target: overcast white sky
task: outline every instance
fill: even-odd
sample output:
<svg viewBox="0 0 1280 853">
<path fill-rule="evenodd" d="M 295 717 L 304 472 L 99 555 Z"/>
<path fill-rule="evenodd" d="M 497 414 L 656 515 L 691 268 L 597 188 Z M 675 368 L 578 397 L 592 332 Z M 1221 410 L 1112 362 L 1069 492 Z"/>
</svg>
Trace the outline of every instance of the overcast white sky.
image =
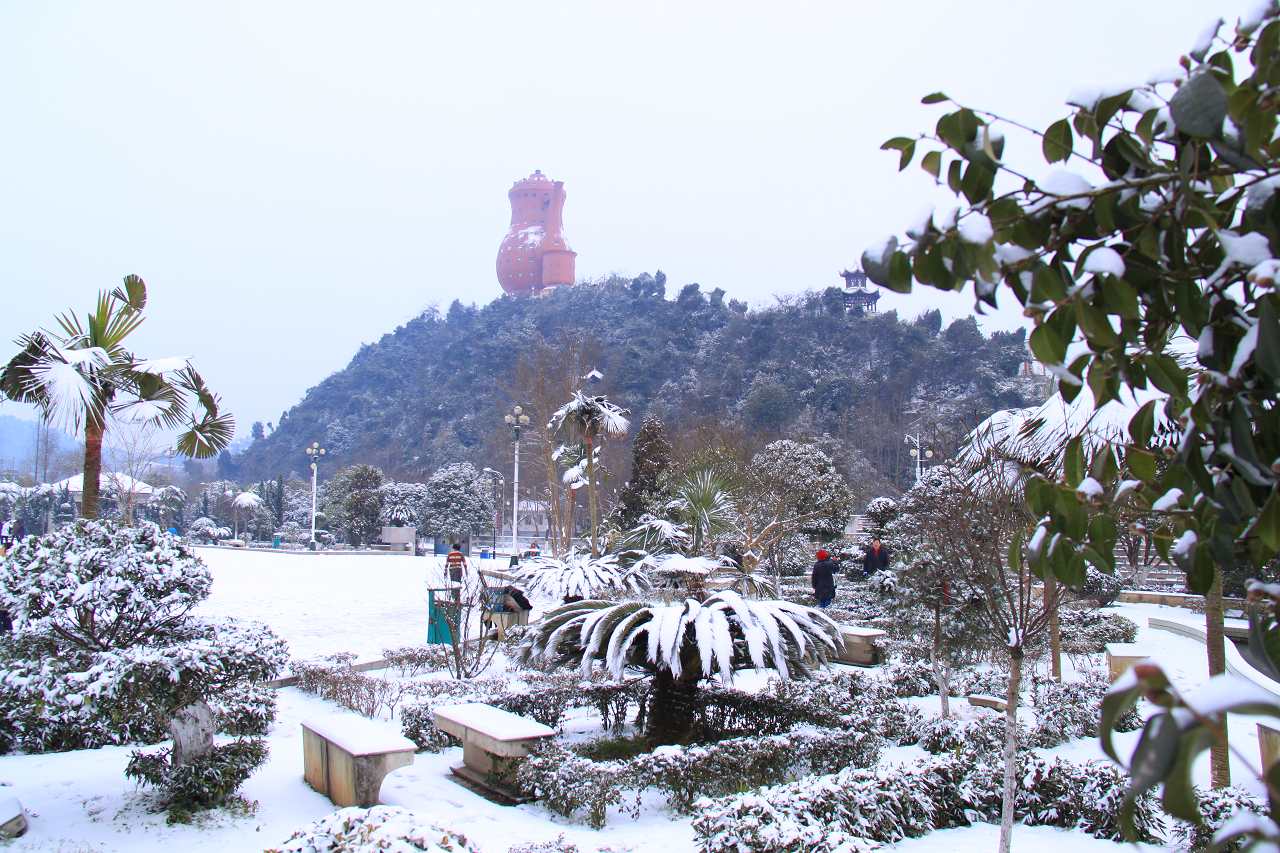
<svg viewBox="0 0 1280 853">
<path fill-rule="evenodd" d="M 932 196 L 931 180 L 915 167 L 902 176 L 880 142 L 932 126 L 939 109 L 919 106 L 919 97 L 938 88 L 967 103 L 1008 112 L 1042 127 L 1062 113 L 1066 93 L 1078 86 L 1140 80 L 1175 63 L 1211 16 L 1237 17 L 1251 2 L 1080 0 L 1074 2 L 756 3 L 467 2 L 115 2 L 0 2 L 0 342 L 50 322 L 58 310 L 88 308 L 95 293 L 133 271 L 148 280 L 152 301 L 136 347 L 144 356 L 191 355 L 246 431 L 253 420 L 274 420 L 310 387 L 347 363 L 356 350 L 433 304 L 489 301 L 500 294 L 493 261 L 509 219 L 509 184 L 537 168 L 567 184 L 566 235 L 578 253 L 578 276 L 665 270 L 673 290 L 692 280 L 761 306 L 778 294 L 831 285 L 867 244 L 902 227 Z M 929 292 L 881 300 L 910 316 L 939 303 L 949 318 L 970 312 L 972 300 Z M 1012 312 L 985 322 L 986 328 L 1017 326 L 1022 318 Z"/>
</svg>

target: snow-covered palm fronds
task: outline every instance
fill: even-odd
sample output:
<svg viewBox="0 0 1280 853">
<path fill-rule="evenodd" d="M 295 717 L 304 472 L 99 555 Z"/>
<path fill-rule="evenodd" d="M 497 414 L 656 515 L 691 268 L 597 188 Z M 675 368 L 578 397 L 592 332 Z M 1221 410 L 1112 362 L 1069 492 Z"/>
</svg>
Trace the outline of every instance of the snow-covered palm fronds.
<svg viewBox="0 0 1280 853">
<path fill-rule="evenodd" d="M 691 535 L 685 525 L 648 514 L 640 516 L 638 524 L 629 531 L 624 538 L 624 542 L 627 547 L 643 551 L 650 554 L 665 553 L 683 550 L 691 541 Z"/>
<path fill-rule="evenodd" d="M 626 410 L 612 403 L 603 395 L 591 396 L 575 390 L 569 401 L 552 415 L 547 427 L 549 431 L 555 432 L 567 425 L 582 434 L 600 435 L 622 435 L 626 433 L 630 425 Z"/>
<path fill-rule="evenodd" d="M 733 529 L 737 518 L 736 508 L 731 495 L 721 480 L 710 470 L 701 470 L 693 473 L 678 483 L 675 489 L 675 496 L 667 505 L 666 509 L 677 517 L 690 529 L 692 539 L 690 546 L 694 553 L 700 552 L 705 541 Z"/>
<path fill-rule="evenodd" d="M 263 504 L 263 499 L 257 494 L 251 491 L 243 491 L 236 495 L 233 501 L 234 507 L 238 510 L 255 510 Z"/>
<path fill-rule="evenodd" d="M 573 597 L 589 598 L 600 594 L 613 594 L 640 593 L 649 588 L 649 580 L 641 565 L 621 566 L 617 555 L 611 554 L 593 558 L 581 552 L 573 552 L 564 560 L 542 557 L 524 561 L 515 569 L 515 574 L 530 594 L 558 599 Z"/>
<path fill-rule="evenodd" d="M 765 575 L 744 570 L 728 557 L 689 557 L 679 554 L 648 554 L 638 563 L 658 582 L 671 586 L 697 590 L 713 588 L 732 590 L 742 595 L 758 598 L 776 597 L 776 589 L 772 580 Z"/>
<path fill-rule="evenodd" d="M 772 668 L 785 680 L 808 673 L 809 666 L 836 651 L 841 638 L 835 622 L 816 610 L 786 601 L 751 601 L 728 589 L 701 602 L 692 599 L 670 604 L 614 603 L 593 599 L 567 605 L 548 613 L 522 644 L 521 655 L 526 661 L 549 665 L 578 664 L 586 675 L 598 661 L 616 678 L 628 667 L 654 672 L 666 672 L 677 679 L 696 680 L 717 674 L 728 680 L 736 669 Z"/>
</svg>

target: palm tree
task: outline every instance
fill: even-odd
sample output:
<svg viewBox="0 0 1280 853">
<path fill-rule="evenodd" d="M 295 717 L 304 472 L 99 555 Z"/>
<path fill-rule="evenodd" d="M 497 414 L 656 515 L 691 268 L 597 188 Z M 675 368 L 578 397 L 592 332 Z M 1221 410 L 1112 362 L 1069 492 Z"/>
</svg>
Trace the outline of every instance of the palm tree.
<svg viewBox="0 0 1280 853">
<path fill-rule="evenodd" d="M 599 557 L 592 557 L 580 551 L 573 551 L 563 559 L 543 557 L 523 561 L 513 570 L 515 575 L 525 586 L 528 593 L 562 600 L 570 597 L 585 598 L 601 594 L 628 593 L 641 593 L 649 588 L 649 579 L 643 568 L 634 564 L 625 568 L 621 565 L 617 554 L 609 554 Z"/>
<path fill-rule="evenodd" d="M 235 522 L 235 535 L 238 539 L 239 534 L 238 527 L 238 513 L 241 509 L 253 511 L 260 507 L 263 503 L 263 499 L 257 494 L 251 491 L 242 491 L 233 499 L 233 511 Z"/>
<path fill-rule="evenodd" d="M 705 542 L 718 535 L 733 530 L 736 517 L 735 508 L 731 495 L 722 480 L 710 469 L 703 469 L 686 476 L 676 487 L 674 496 L 667 506 L 690 529 L 692 538 L 689 544 L 689 553 L 696 556 L 701 553 Z"/>
<path fill-rule="evenodd" d="M 211 392 L 186 358 L 142 359 L 125 348 L 125 340 L 141 325 L 147 298 L 144 280 L 131 274 L 115 290 L 99 292 L 96 307 L 82 319 L 69 311 L 57 317 L 59 331 L 37 331 L 16 340 L 21 349 L 0 373 L 0 392 L 8 398 L 37 405 L 45 417 L 84 431 L 85 443 L 81 516 L 92 519 L 98 515 L 103 437 L 111 418 L 130 423 L 157 425 L 167 429 L 184 428 L 177 441 L 177 452 L 190 457 L 210 458 L 227 446 L 234 433 L 234 418 L 219 412 L 219 398 Z"/>
<path fill-rule="evenodd" d="M 604 395 L 588 396 L 576 390 L 571 399 L 553 414 L 548 424 L 548 430 L 555 431 L 566 428 L 583 442 L 585 449 L 588 501 L 591 524 L 591 553 L 593 557 L 599 557 L 598 533 L 599 521 L 595 469 L 597 441 L 608 435 L 624 435 L 630 426 L 626 415 L 628 411 L 613 404 Z"/>
<path fill-rule="evenodd" d="M 546 666 L 577 664 L 587 676 L 598 661 L 617 679 L 630 667 L 654 675 L 649 714 L 649 737 L 659 744 L 687 741 L 693 730 L 693 709 L 689 701 L 701 681 L 718 674 L 722 680 L 731 680 L 734 670 L 772 668 L 785 680 L 804 676 L 839 648 L 840 637 L 837 625 L 818 611 L 786 601 L 747 601 L 733 591 L 722 591 L 700 602 L 692 598 L 673 604 L 615 603 L 598 600 L 579 601 L 551 611 L 531 630 L 519 653 L 525 662 Z"/>
</svg>

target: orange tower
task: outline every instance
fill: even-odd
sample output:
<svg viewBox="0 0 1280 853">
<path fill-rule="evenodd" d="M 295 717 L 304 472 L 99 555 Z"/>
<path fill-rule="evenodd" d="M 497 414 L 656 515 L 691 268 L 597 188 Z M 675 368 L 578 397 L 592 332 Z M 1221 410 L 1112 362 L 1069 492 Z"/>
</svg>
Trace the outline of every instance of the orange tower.
<svg viewBox="0 0 1280 853">
<path fill-rule="evenodd" d="M 574 284 L 576 254 L 569 247 L 563 236 L 562 213 L 566 195 L 561 181 L 553 181 L 536 170 L 532 175 L 513 184 L 509 194 L 512 210 L 510 227 L 499 248 L 496 264 L 497 275 L 503 289 L 510 295 L 537 295 L 557 286 Z"/>
</svg>

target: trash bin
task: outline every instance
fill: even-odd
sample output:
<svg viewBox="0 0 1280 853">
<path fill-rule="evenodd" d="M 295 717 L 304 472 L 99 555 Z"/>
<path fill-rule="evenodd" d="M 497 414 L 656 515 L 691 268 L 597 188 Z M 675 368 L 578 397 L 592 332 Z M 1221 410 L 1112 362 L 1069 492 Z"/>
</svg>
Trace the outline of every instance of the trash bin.
<svg viewBox="0 0 1280 853">
<path fill-rule="evenodd" d="M 490 556 L 489 548 L 482 548 L 480 554 L 480 560 L 488 560 Z"/>
<path fill-rule="evenodd" d="M 276 549 L 281 548 L 282 539 L 281 535 L 277 533 L 273 535 L 272 540 L 272 547 Z"/>
</svg>

